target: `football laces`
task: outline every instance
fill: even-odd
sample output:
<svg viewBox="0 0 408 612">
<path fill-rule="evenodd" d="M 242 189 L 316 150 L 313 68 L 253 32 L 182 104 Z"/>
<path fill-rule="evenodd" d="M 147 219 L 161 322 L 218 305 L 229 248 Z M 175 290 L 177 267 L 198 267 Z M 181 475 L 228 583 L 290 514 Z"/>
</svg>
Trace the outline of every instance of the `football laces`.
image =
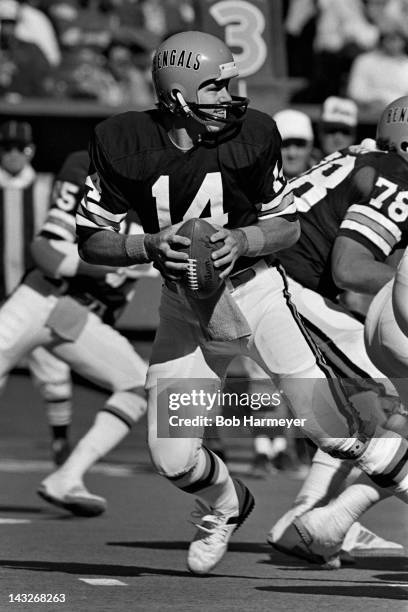
<svg viewBox="0 0 408 612">
<path fill-rule="evenodd" d="M 186 273 L 187 277 L 187 285 L 189 290 L 194 291 L 199 289 L 197 269 L 197 260 L 190 258 L 187 261 L 187 269 Z"/>
</svg>

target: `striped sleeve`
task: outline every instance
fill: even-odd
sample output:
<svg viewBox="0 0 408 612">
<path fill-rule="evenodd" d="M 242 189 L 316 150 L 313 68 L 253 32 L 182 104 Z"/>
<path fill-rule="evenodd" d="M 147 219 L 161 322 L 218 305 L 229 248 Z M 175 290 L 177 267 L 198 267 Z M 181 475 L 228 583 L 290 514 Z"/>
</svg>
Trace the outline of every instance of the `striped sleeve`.
<svg viewBox="0 0 408 612">
<path fill-rule="evenodd" d="M 270 136 L 267 150 L 262 153 L 261 160 L 261 180 L 260 205 L 258 205 L 258 217 L 260 221 L 277 216 L 282 216 L 291 220 L 296 219 L 297 210 L 292 193 L 286 178 L 283 173 L 281 153 L 280 149 L 281 145 L 281 138 L 276 126 Z"/>
<path fill-rule="evenodd" d="M 52 207 L 42 228 L 40 235 L 45 237 L 63 240 L 70 242 L 76 242 L 76 236 L 75 219 L 73 215 L 54 207 Z"/>
<path fill-rule="evenodd" d="M 85 192 L 77 211 L 76 220 L 77 231 L 86 230 L 107 230 L 119 233 L 121 223 L 126 217 L 128 210 L 128 204 L 120 190 L 119 183 L 110 164 L 106 159 L 95 135 L 90 145 L 90 156 L 91 160 L 89 174 L 85 183 Z"/>
<path fill-rule="evenodd" d="M 376 258 L 383 260 L 388 256 L 397 244 L 401 241 L 402 235 L 401 231 L 397 224 L 381 211 L 374 208 L 368 204 L 358 203 L 349 207 L 345 216 L 340 226 L 339 235 L 348 236 L 361 243 L 372 251 Z"/>
<path fill-rule="evenodd" d="M 63 240 L 70 242 L 76 242 L 75 214 L 82 191 L 80 185 L 64 180 L 56 180 L 54 184 L 51 196 L 51 205 L 47 217 L 39 233 L 40 236 L 50 239 Z"/>
</svg>

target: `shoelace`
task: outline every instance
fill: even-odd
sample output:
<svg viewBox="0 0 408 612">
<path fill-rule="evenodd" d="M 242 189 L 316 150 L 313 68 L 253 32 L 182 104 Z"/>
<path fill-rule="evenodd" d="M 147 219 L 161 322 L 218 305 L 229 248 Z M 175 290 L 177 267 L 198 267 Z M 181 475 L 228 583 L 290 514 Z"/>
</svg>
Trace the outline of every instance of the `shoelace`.
<svg viewBox="0 0 408 612">
<path fill-rule="evenodd" d="M 201 500 L 197 500 L 197 508 L 191 513 L 191 517 L 196 520 L 189 521 L 196 526 L 198 530 L 210 535 L 208 536 L 216 535 L 220 537 L 220 539 L 224 539 L 228 534 L 229 529 L 225 521 L 226 517 L 221 513 L 216 511 L 212 514 L 207 514 L 209 509 Z M 208 527 L 204 524 L 212 524 L 214 527 Z M 201 523 L 195 521 L 201 519 Z"/>
</svg>

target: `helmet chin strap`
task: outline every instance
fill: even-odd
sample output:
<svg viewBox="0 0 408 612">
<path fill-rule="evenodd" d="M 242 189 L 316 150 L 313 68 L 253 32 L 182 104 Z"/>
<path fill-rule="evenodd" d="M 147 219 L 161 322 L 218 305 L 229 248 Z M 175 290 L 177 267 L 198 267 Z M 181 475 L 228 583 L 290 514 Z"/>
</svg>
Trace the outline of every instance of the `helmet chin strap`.
<svg viewBox="0 0 408 612">
<path fill-rule="evenodd" d="M 185 100 L 181 93 L 178 90 L 175 94 L 176 99 L 185 115 L 188 117 L 192 118 L 201 124 L 205 126 L 207 125 L 208 121 L 202 119 L 198 116 L 194 112 Z"/>
<path fill-rule="evenodd" d="M 174 94 L 178 103 L 179 103 L 181 109 L 187 117 L 191 117 L 196 121 L 205 126 L 209 126 L 208 125 L 211 120 L 224 125 L 225 127 L 234 123 L 239 123 L 239 119 L 228 119 L 227 117 L 223 118 L 212 115 L 203 111 L 201 111 L 204 116 L 200 117 L 197 112 L 194 111 L 185 100 L 181 93 L 177 90 Z"/>
</svg>

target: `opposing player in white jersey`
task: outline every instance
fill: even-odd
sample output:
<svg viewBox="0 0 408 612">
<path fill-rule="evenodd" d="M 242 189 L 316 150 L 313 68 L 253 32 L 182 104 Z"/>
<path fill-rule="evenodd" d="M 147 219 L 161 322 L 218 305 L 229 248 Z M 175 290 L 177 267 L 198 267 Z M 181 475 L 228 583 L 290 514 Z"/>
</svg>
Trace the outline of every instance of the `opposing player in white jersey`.
<svg viewBox="0 0 408 612">
<path fill-rule="evenodd" d="M 147 366 L 124 337 L 110 326 L 132 294 L 134 285 L 130 270 L 88 265 L 80 260 L 77 252 L 75 228 L 75 212 L 83 192 L 89 161 L 87 152 L 77 152 L 68 157 L 55 182 L 52 205 L 38 237 L 33 243 L 32 250 L 37 267 L 31 270 L 0 309 L 0 377 L 4 377 L 21 358 L 38 347 L 43 347 L 86 378 L 112 392 L 102 410 L 97 414 L 94 425 L 76 447 L 66 463 L 44 480 L 39 490 L 40 495 L 48 501 L 80 515 L 97 515 L 105 509 L 105 500 L 88 492 L 83 483 L 83 476 L 90 466 L 117 444 L 128 433 L 130 426 L 144 414 L 146 406 L 144 387 Z"/>
<path fill-rule="evenodd" d="M 363 346 L 363 327 L 334 303 L 338 293 L 344 288 L 373 296 L 393 277 L 395 270 L 386 263 L 387 256 L 408 242 L 408 227 L 405 200 L 408 189 L 408 182 L 406 170 L 405 131 L 404 118 L 408 101 L 404 98 L 396 101 L 386 108 L 378 125 L 377 145 L 387 151 L 355 155 L 347 149 L 324 159 L 321 164 L 295 181 L 294 185 L 301 213 L 302 237 L 293 249 L 282 254 L 282 258 L 290 274 L 303 283 L 303 288 L 296 283 L 292 285 L 295 302 L 308 326 L 320 340 L 329 344 L 328 357 L 333 351 L 344 377 L 349 376 L 352 388 L 354 378 L 370 374 L 375 377 L 384 376 L 384 368 L 378 369 L 368 357 Z M 344 482 L 351 468 L 350 464 L 337 461 L 318 452 L 310 473 L 297 497 L 294 507 L 271 529 L 269 540 L 275 547 L 293 554 L 302 550 L 304 543 L 299 535 L 293 532 L 292 521 L 316 505 L 321 505 L 329 493 L 338 490 Z M 397 402 L 392 408 L 387 427 L 404 418 L 404 408 Z M 398 471 L 405 461 L 404 453 L 396 455 L 394 469 Z M 383 487 L 383 479 L 374 479 L 370 492 L 377 496 L 375 484 Z M 303 556 L 312 560 L 311 546 L 303 548 Z M 339 345 L 350 359 L 345 368 Z M 381 546 L 379 539 L 373 536 L 372 544 Z M 296 528 L 302 524 L 303 518 L 293 522 Z M 393 548 L 393 543 L 384 543 Z M 320 511 L 315 515 L 324 516 Z"/>
<path fill-rule="evenodd" d="M 213 387 L 215 378 L 223 380 L 230 361 L 239 352 L 251 357 L 281 384 L 297 415 L 304 418 L 306 432 L 326 451 L 345 458 L 353 458 L 373 479 L 381 477 L 394 493 L 408 502 L 408 481 L 404 471 L 405 463 L 395 472 L 395 458 L 405 453 L 408 466 L 408 443 L 396 434 L 391 440 L 380 426 L 372 426 L 372 439 L 338 383 L 321 358 L 291 303 L 283 270 L 271 254 L 293 244 L 298 237 L 296 211 L 281 169 L 280 138 L 272 118 L 255 110 L 246 110 L 247 100 L 232 98 L 228 90 L 229 80 L 239 74 L 231 53 L 222 41 L 202 32 L 185 32 L 170 37 L 157 49 L 153 63 L 153 76 L 160 109 L 121 114 L 97 125 L 91 144 L 91 167 L 86 196 L 77 216 L 80 254 L 88 262 L 124 266 L 153 260 L 166 278 L 161 304 L 161 318 L 147 377 L 149 433 L 149 446 L 156 470 L 185 492 L 197 494 L 206 504 L 188 555 L 188 566 L 192 572 L 206 574 L 221 560 L 234 529 L 244 521 L 254 504 L 251 494 L 243 484 L 231 478 L 224 463 L 201 445 L 201 435 L 176 439 L 169 434 L 168 401 L 173 392 L 194 392 L 197 386 Z M 221 228 L 211 239 L 225 242 L 213 255 L 215 267 L 225 266 L 220 276 L 226 281 L 221 299 L 219 293 L 212 306 L 209 325 L 200 326 L 200 303 L 187 301 L 177 281 L 187 268 L 187 254 L 176 249 L 180 245 L 189 246 L 189 239 L 176 235 L 181 220 L 206 216 Z M 123 237 L 117 231 L 131 208 L 139 215 L 146 235 Z"/>
<path fill-rule="evenodd" d="M 50 173 L 37 173 L 31 165 L 35 152 L 35 146 L 31 127 L 29 123 L 12 120 L 3 123 L 0 128 L 0 304 L 8 297 L 17 286 L 24 274 L 33 264 L 30 248 L 30 244 L 44 221 L 48 210 L 53 177 Z M 45 402 L 48 421 L 52 432 L 52 449 L 54 461 L 58 465 L 65 459 L 69 452 L 68 427 L 71 421 L 72 405 L 72 388 L 69 367 L 40 346 L 28 356 L 26 361 L 34 382 Z M 5 388 L 8 378 L 3 376 L 0 380 L 0 391 Z"/>
<path fill-rule="evenodd" d="M 370 548 L 370 554 L 403 553 L 403 547 L 392 542 L 386 542 L 364 529 L 365 539 L 361 537 L 358 521 L 367 510 L 389 497 L 389 491 L 381 487 L 369 485 L 364 478 L 360 478 L 338 494 L 326 505 L 301 513 L 311 505 L 305 502 L 310 495 L 310 486 L 303 487 L 297 497 L 297 502 L 291 513 L 293 519 L 300 510 L 301 518 L 290 522 L 284 516 L 274 528 L 276 538 L 280 532 L 278 546 L 283 543 L 284 550 L 313 562 L 332 568 L 339 567 L 339 551 L 363 554 L 366 548 Z M 392 381 L 402 401 L 401 411 L 392 415 L 386 425 L 408 438 L 408 324 L 408 249 L 401 259 L 395 278 L 387 283 L 372 300 L 365 322 L 365 338 L 368 355 L 379 370 Z M 351 548 L 358 542 L 357 548 Z"/>
</svg>

